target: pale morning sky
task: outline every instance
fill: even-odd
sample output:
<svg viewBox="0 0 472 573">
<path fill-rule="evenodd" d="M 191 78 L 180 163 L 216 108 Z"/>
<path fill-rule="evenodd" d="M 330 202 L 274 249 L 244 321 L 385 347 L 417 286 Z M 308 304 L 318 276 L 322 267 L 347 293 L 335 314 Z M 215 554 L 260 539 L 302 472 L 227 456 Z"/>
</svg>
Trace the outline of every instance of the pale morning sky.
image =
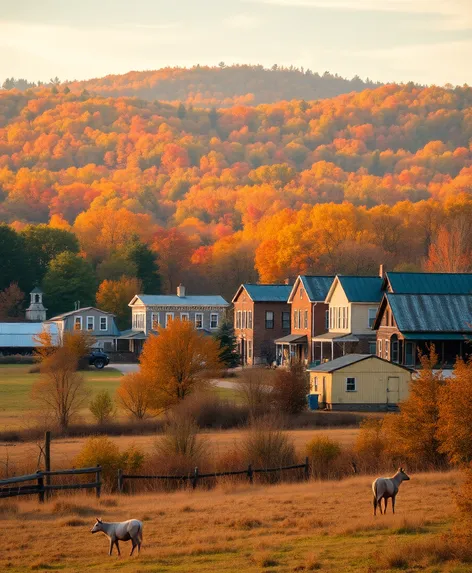
<svg viewBox="0 0 472 573">
<path fill-rule="evenodd" d="M 0 85 L 4 78 L 12 76 L 45 81 L 57 74 L 62 80 L 84 79 L 133 70 L 155 69 L 167 66 L 215 65 L 222 60 L 226 63 L 258 63 L 268 66 L 276 64 L 301 66 L 320 72 L 328 71 L 349 77 L 356 75 L 382 81 L 412 81 L 431 84 L 472 84 L 472 0 L 97 0 L 0 0 Z"/>
</svg>

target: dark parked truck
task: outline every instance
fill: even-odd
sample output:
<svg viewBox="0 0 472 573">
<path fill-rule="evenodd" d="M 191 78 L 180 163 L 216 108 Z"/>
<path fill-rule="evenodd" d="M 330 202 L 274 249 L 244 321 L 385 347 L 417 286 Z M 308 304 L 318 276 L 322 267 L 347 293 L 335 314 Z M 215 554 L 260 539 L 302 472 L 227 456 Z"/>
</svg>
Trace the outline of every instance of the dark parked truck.
<svg viewBox="0 0 472 573">
<path fill-rule="evenodd" d="M 88 361 L 88 365 L 94 366 L 98 369 L 101 369 L 108 365 L 110 361 L 108 355 L 103 352 L 98 350 L 95 350 L 85 357 Z"/>
</svg>

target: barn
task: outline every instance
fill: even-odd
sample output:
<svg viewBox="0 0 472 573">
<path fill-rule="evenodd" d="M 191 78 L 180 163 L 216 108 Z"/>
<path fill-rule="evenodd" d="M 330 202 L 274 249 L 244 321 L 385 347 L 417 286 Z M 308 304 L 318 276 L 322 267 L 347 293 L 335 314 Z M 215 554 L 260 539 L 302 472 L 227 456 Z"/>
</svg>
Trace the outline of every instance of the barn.
<svg viewBox="0 0 472 573">
<path fill-rule="evenodd" d="M 38 347 L 38 343 L 35 339 L 37 335 L 41 333 L 45 327 L 43 323 L 39 322 L 11 322 L 9 323 L 0 323 L 0 355 L 22 354 L 27 355 L 32 354 L 34 349 Z M 58 330 L 56 325 L 52 324 L 47 327 L 50 331 L 52 335 L 54 344 L 58 342 Z"/>
<path fill-rule="evenodd" d="M 310 377 L 310 393 L 318 396 L 318 403 L 320 408 L 339 410 L 364 411 L 396 411 L 398 402 L 407 398 L 409 390 L 409 381 L 411 380 L 412 370 L 404 366 L 389 362 L 374 355 L 368 354 L 349 354 L 308 369 Z"/>
</svg>

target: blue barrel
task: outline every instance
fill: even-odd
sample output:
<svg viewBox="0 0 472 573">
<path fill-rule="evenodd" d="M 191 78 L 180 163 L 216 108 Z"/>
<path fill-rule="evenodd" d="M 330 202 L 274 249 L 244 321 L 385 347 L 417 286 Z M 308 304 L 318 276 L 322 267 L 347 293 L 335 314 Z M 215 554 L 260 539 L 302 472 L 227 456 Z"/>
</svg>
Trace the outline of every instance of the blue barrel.
<svg viewBox="0 0 472 573">
<path fill-rule="evenodd" d="M 318 408 L 319 395 L 317 394 L 309 394 L 308 397 L 308 406 L 310 410 L 317 410 Z"/>
</svg>

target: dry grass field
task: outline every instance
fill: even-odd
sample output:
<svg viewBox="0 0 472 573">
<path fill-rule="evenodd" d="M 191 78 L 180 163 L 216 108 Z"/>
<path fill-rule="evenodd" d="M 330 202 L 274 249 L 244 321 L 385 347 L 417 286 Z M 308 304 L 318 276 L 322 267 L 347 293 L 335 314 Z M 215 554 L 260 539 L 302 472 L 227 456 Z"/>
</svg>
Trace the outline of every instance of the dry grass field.
<svg viewBox="0 0 472 573">
<path fill-rule="evenodd" d="M 17 474 L 26 473 L 37 470 L 36 464 L 39 452 L 38 446 L 33 442 L 4 444 L 0 443 L 0 461 L 5 461 L 8 453 L 10 466 Z M 326 435 L 339 442 L 344 446 L 350 446 L 354 444 L 358 432 L 358 428 L 324 428 L 319 430 L 311 429 L 292 430 L 287 432 L 293 439 L 301 460 L 305 456 L 304 449 L 307 442 L 317 435 Z M 65 438 L 53 440 L 51 448 L 51 458 L 52 468 L 58 468 L 71 467 L 73 460 L 83 446 L 87 438 Z M 210 443 L 212 453 L 216 456 L 223 454 L 242 438 L 244 430 L 229 430 L 204 433 L 200 435 Z M 133 444 L 147 454 L 153 453 L 154 445 L 158 439 L 157 435 L 140 435 L 136 436 L 129 436 L 109 437 L 123 450 Z"/>
<path fill-rule="evenodd" d="M 0 501 L 0 571 L 14 573 L 29 571 L 61 571 L 72 572 L 117 570 L 126 573 L 163 572 L 183 573 L 226 572 L 251 573 L 322 571 L 340 573 L 363 572 L 369 573 L 401 570 L 434 573 L 464 573 L 472 570 L 472 565 L 449 559 L 447 552 L 440 551 L 442 536 L 451 526 L 454 508 L 450 492 L 460 479 L 456 472 L 411 475 L 411 481 L 403 484 L 397 499 L 397 514 L 372 517 L 370 484 L 373 477 L 354 477 L 338 482 L 313 482 L 272 486 L 222 484 L 216 490 L 132 496 L 107 496 L 98 501 L 93 496 L 61 494 L 41 507 L 36 501 Z M 130 543 L 121 543 L 122 556 L 107 556 L 108 543 L 103 534 L 90 535 L 95 514 L 108 521 L 136 518 L 144 521 L 144 540 L 141 555 L 129 558 Z"/>
</svg>

